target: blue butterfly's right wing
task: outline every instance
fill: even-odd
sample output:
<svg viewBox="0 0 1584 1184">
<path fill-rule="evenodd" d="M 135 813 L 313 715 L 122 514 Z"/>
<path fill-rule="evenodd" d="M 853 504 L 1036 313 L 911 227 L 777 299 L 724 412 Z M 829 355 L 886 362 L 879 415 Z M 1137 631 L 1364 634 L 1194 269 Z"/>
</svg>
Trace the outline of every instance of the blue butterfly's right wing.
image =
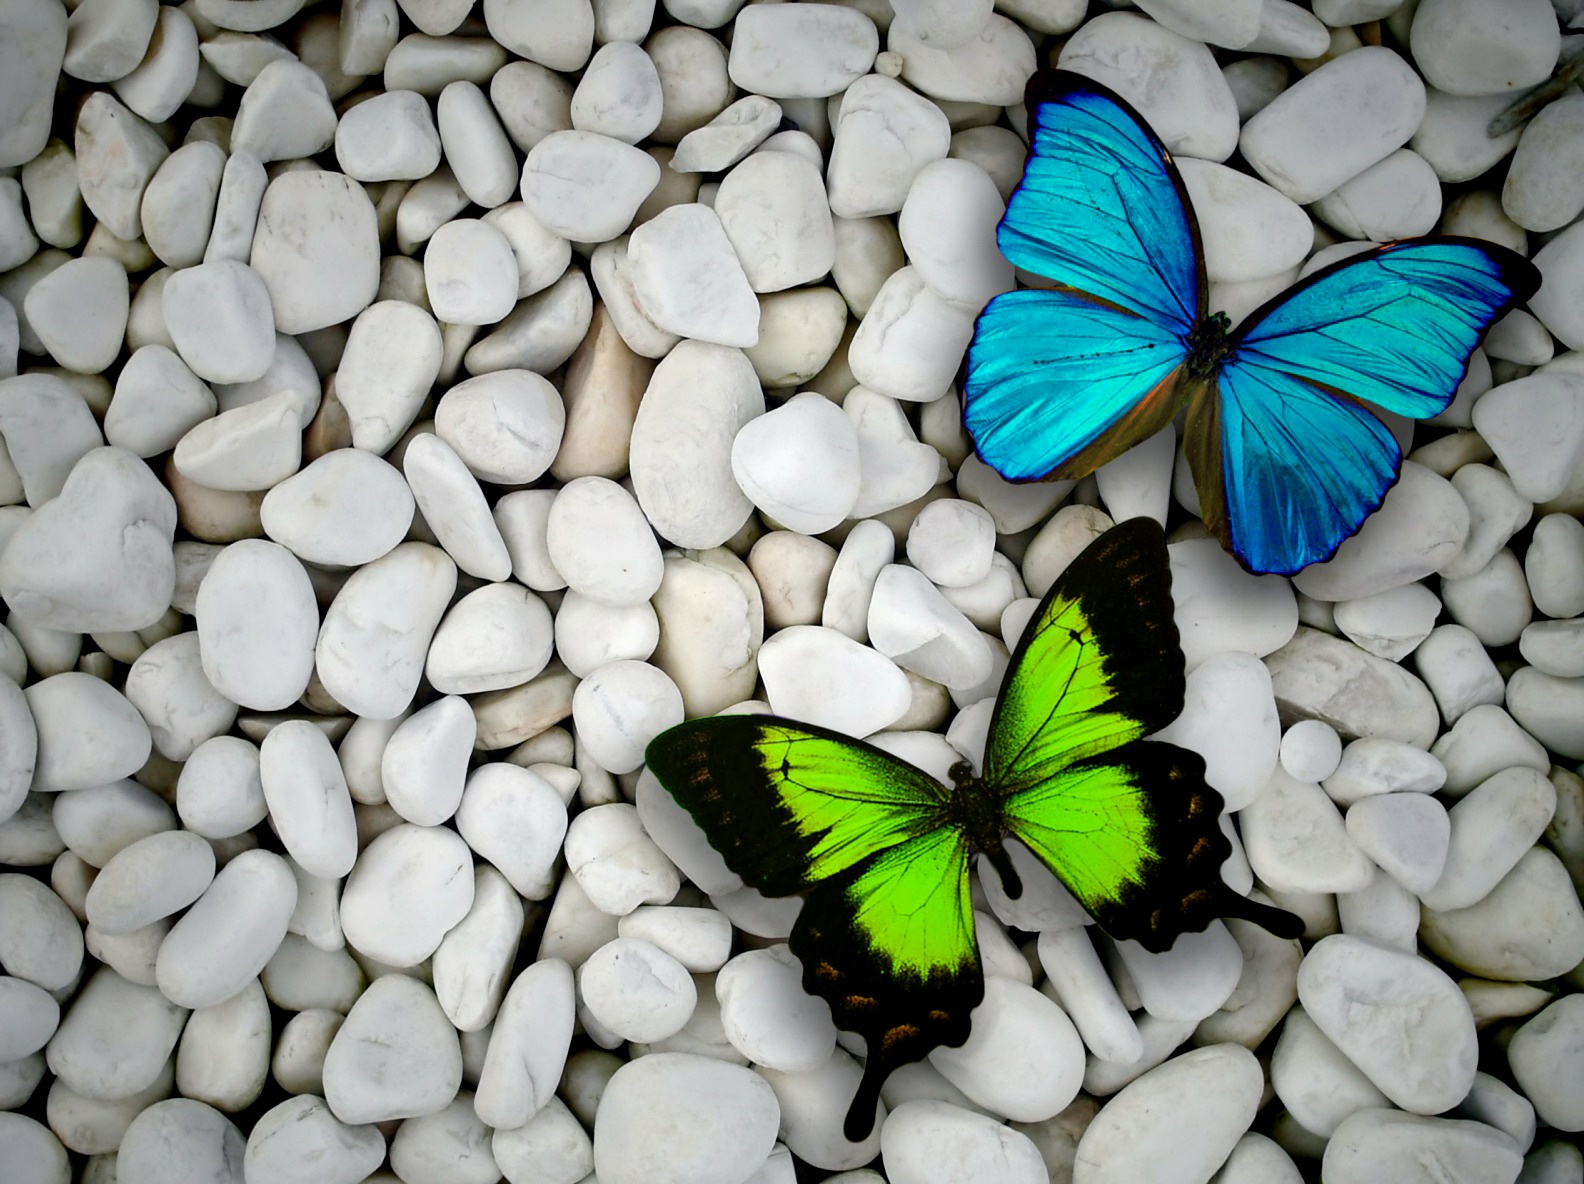
<svg viewBox="0 0 1584 1184">
<path fill-rule="evenodd" d="M 1010 480 L 1081 476 L 1169 423 L 1177 407 L 1176 369 L 1186 358 L 1188 336 L 1201 313 L 1205 286 L 1196 229 L 1179 176 L 1164 146 L 1132 108 L 1110 90 L 1075 73 L 1056 71 L 1034 76 L 1028 94 L 1031 148 L 1022 180 L 1012 196 L 996 235 L 1002 252 L 1014 265 L 1057 281 L 1057 290 L 1007 293 L 994 299 L 981 315 L 968 356 L 964 420 L 982 459 Z"/>
<path fill-rule="evenodd" d="M 1449 403 L 1466 372 L 1470 355 L 1493 322 L 1537 289 L 1541 278 L 1529 261 L 1504 248 L 1480 240 L 1440 237 L 1388 244 L 1321 270 L 1251 314 L 1228 341 L 1229 353 L 1205 391 L 1191 402 L 1183 444 L 1195 475 L 1203 520 L 1247 569 L 1286 574 L 1330 557 L 1380 503 L 1398 475 L 1400 448 L 1374 408 L 1418 419 L 1434 415 Z"/>
</svg>

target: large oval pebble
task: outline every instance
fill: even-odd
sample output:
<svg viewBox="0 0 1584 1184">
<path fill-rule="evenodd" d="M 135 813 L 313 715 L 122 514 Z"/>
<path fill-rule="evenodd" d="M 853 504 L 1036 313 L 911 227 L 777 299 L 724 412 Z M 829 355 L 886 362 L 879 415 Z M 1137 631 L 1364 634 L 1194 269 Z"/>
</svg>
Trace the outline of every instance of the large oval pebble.
<svg viewBox="0 0 1584 1184">
<path fill-rule="evenodd" d="M 1220 1043 L 1186 1053 L 1142 1075 L 1113 1097 L 1089 1126 L 1078 1143 L 1073 1172 L 1074 1184 L 1118 1184 L 1146 1179 L 1163 1183 L 1207 1180 L 1231 1152 L 1254 1119 L 1264 1082 L 1259 1063 L 1246 1048 Z"/>
<path fill-rule="evenodd" d="M 605 1086 L 594 1125 L 594 1169 L 605 1184 L 737 1184 L 748 1179 L 769 1157 L 779 1125 L 779 1107 L 769 1086 L 749 1069 L 704 1057 L 679 1053 L 657 1053 L 623 1064 Z"/>
</svg>

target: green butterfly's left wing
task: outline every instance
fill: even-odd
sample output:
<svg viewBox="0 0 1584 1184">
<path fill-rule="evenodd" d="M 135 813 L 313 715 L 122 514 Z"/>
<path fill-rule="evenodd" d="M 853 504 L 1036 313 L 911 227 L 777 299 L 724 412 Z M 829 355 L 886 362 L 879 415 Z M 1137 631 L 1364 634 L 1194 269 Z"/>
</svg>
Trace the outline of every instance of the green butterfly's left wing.
<svg viewBox="0 0 1584 1184">
<path fill-rule="evenodd" d="M 1107 531 L 1074 560 L 1041 603 L 1012 661 L 991 721 L 983 779 L 1001 799 L 1006 827 L 1048 865 L 1112 938 L 1137 940 L 1151 950 L 1165 951 L 1181 932 L 1203 930 L 1217 915 L 1241 915 L 1275 932 L 1295 935 L 1302 925 L 1290 914 L 1249 901 L 1226 886 L 1219 872 L 1232 847 L 1218 825 L 1223 800 L 1203 782 L 1203 758 L 1178 746 L 1141 739 L 1169 723 L 1181 710 L 1185 686 L 1184 662 L 1174 618 L 1165 534 L 1152 519 L 1129 520 Z"/>
<path fill-rule="evenodd" d="M 656 737 L 647 750 L 648 765 L 699 825 L 733 871 L 765 894 L 780 895 L 811 889 L 790 937 L 790 948 L 802 963 L 804 988 L 828 1001 L 837 1026 L 863 1035 L 868 1052 L 862 1083 L 847 1115 L 846 1134 L 855 1142 L 868 1137 L 881 1084 L 894 1068 L 924 1056 L 937 1045 L 959 1045 L 968 1037 L 970 1012 L 983 998 L 983 981 L 973 927 L 967 839 L 945 818 L 949 791 L 928 774 L 872 746 L 835 732 L 769 716 L 743 715 L 706 718 L 683 723 Z"/>
</svg>

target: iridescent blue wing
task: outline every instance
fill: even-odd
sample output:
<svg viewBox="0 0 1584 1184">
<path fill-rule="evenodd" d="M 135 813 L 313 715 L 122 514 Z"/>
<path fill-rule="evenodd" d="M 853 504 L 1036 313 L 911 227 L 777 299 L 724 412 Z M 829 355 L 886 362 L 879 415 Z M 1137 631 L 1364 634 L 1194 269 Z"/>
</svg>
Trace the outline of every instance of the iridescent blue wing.
<svg viewBox="0 0 1584 1184">
<path fill-rule="evenodd" d="M 1197 230 L 1177 171 L 1164 147 L 1139 115 L 1114 92 L 1075 73 L 1056 71 L 1036 75 L 1027 90 L 1031 145 L 1022 180 L 1012 195 L 996 236 L 1003 255 L 1017 266 L 1057 281 L 1055 291 L 1018 291 L 997 296 L 981 314 L 968 357 L 964 420 L 982 459 L 1010 480 L 1081 476 L 1125 451 L 1172 419 L 1178 404 L 1177 369 L 1187 356 L 1187 339 L 1202 310 L 1204 282 Z"/>
<path fill-rule="evenodd" d="M 1165 146 L 1127 102 L 1104 86 L 1073 72 L 1052 71 L 1034 75 L 1026 95 L 1031 146 L 1021 182 L 1011 195 L 996 236 L 1003 255 L 1015 265 L 1187 334 L 1201 314 L 1204 285 L 1197 228 L 1179 175 Z"/>
<path fill-rule="evenodd" d="M 969 351 L 964 421 L 982 460 L 1010 481 L 1081 477 L 1172 421 L 1178 406 L 1178 378 L 1188 351 L 1175 330 L 1068 289 L 1027 289 L 997 295 L 980 315 Z"/>
<path fill-rule="evenodd" d="M 1444 237 L 1389 244 L 1320 271 L 1249 316 L 1228 342 L 1229 352 L 1218 373 L 1190 405 L 1185 441 L 1205 522 L 1248 570 L 1288 574 L 1330 557 L 1380 503 L 1401 468 L 1399 448 L 1373 408 L 1424 419 L 1447 406 L 1466 372 L 1470 355 L 1494 321 L 1537 290 L 1541 279 L 1534 266 L 1513 251 L 1479 240 Z"/>
</svg>

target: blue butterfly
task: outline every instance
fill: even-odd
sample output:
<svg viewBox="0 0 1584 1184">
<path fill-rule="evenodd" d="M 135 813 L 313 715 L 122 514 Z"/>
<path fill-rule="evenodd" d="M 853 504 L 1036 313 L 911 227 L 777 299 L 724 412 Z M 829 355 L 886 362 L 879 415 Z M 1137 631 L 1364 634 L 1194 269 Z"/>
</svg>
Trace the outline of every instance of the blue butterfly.
<svg viewBox="0 0 1584 1184">
<path fill-rule="evenodd" d="M 1224 313 L 1208 314 L 1200 235 L 1179 174 L 1163 144 L 1126 102 L 1105 87 L 1074 73 L 1049 70 L 1030 80 L 1027 103 L 1032 145 L 1023 177 L 997 230 L 1000 250 L 1013 265 L 1058 281 L 1057 288 L 1020 290 L 997 295 L 980 314 L 968 355 L 964 420 L 981 459 L 1010 481 L 1074 478 L 1088 473 L 1169 424 L 1186 403 L 1185 444 L 1206 525 L 1247 570 L 1287 574 L 1330 557 L 1380 503 L 1400 472 L 1401 450 L 1376 408 L 1414 418 L 1433 416 L 1449 404 L 1484 333 L 1503 313 L 1538 290 L 1541 276 L 1531 263 L 1511 250 L 1472 238 L 1432 237 L 1387 244 L 1318 271 L 1248 316 L 1234 331 Z"/>
</svg>

